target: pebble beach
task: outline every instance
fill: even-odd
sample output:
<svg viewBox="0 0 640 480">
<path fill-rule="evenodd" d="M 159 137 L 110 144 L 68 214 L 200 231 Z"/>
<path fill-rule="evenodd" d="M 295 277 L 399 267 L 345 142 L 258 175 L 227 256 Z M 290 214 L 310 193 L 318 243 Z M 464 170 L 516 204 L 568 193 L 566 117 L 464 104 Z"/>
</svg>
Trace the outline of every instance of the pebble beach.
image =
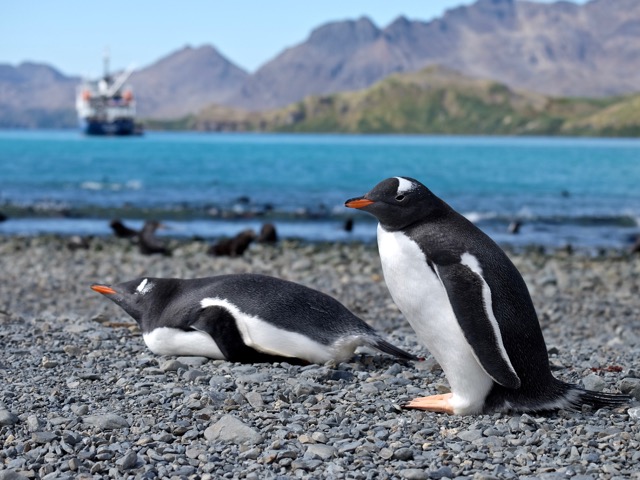
<svg viewBox="0 0 640 480">
<path fill-rule="evenodd" d="M 274 246 L 255 244 L 240 258 L 207 256 L 207 243 L 171 239 L 172 256 L 144 256 L 126 240 L 93 237 L 86 248 L 72 249 L 66 237 L 38 236 L 32 237 L 0 237 L 0 479 L 105 479 L 109 478 L 242 479 L 455 479 L 615 479 L 640 478 L 640 257 L 612 250 L 595 256 L 529 249 L 509 254 L 527 282 L 538 314 L 556 377 L 595 390 L 627 393 L 633 397 L 628 406 L 614 410 L 561 411 L 549 414 L 500 414 L 462 417 L 401 409 L 413 397 L 449 391 L 440 367 L 418 341 L 387 293 L 375 245 L 355 243 L 330 244 L 283 241 Z M 394 344 L 424 358 L 423 362 L 403 363 L 371 350 L 359 352 L 350 363 L 298 366 L 285 363 L 245 365 L 196 357 L 159 357 L 147 350 L 135 322 L 123 311 L 88 287 L 93 283 L 114 283 L 144 276 L 189 278 L 244 272 L 267 274 L 295 281 L 334 296 Z"/>
</svg>

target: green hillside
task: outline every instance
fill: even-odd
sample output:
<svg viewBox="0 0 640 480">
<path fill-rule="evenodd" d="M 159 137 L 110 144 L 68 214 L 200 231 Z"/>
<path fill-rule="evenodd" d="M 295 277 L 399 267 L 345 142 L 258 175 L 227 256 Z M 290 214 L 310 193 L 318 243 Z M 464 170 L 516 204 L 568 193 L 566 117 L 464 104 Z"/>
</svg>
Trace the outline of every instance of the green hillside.
<svg viewBox="0 0 640 480">
<path fill-rule="evenodd" d="M 199 114 L 164 127 L 183 128 L 210 131 L 334 132 L 348 133 L 468 134 L 495 135 L 555 135 L 640 136 L 640 95 L 600 99 L 566 98 L 553 98 L 529 92 L 517 91 L 494 81 L 469 78 L 455 72 L 437 67 L 431 67 L 419 72 L 393 75 L 365 90 L 310 97 L 284 108 L 260 113 L 250 113 L 235 109 L 217 106 L 208 107 Z M 164 123 L 157 123 L 153 126 L 162 127 Z"/>
</svg>

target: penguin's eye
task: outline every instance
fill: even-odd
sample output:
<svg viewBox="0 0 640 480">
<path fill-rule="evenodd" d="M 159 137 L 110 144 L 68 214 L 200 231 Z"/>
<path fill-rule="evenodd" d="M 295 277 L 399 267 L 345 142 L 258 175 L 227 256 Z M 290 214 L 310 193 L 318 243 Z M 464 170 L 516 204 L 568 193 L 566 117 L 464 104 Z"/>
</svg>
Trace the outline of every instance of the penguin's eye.
<svg viewBox="0 0 640 480">
<path fill-rule="evenodd" d="M 405 196 L 401 194 L 399 196 L 398 194 L 395 198 L 396 201 L 401 202 L 405 199 Z"/>
</svg>

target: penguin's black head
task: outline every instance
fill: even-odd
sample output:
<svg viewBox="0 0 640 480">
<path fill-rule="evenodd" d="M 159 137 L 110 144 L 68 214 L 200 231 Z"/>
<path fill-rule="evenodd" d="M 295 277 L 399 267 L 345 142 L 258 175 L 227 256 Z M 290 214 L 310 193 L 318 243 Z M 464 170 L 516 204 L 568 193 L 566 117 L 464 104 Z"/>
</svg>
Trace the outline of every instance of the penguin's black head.
<svg viewBox="0 0 640 480">
<path fill-rule="evenodd" d="M 346 202 L 344 206 L 363 210 L 374 215 L 387 230 L 400 230 L 418 221 L 424 220 L 435 214 L 443 208 L 445 204 L 420 182 L 412 178 L 406 177 L 393 177 L 384 180 L 363 196 L 351 199 Z"/>
<path fill-rule="evenodd" d="M 106 296 L 124 310 L 139 323 L 140 323 L 144 315 L 149 309 L 158 299 L 154 291 L 157 283 L 157 279 L 145 278 L 141 278 L 113 285 L 95 284 L 91 285 L 91 289 Z"/>
</svg>

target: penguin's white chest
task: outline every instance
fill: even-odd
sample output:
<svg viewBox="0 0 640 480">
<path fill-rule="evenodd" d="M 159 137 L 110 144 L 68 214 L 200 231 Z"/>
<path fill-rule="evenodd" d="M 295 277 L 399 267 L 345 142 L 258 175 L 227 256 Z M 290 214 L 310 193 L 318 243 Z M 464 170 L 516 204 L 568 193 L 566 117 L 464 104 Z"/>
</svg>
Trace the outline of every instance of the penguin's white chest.
<svg viewBox="0 0 640 480">
<path fill-rule="evenodd" d="M 492 384 L 491 378 L 486 374 L 477 361 L 469 344 L 466 339 L 456 318 L 445 288 L 437 275 L 428 265 L 426 256 L 417 244 L 402 232 L 388 232 L 378 225 L 378 244 L 385 281 L 393 299 L 416 333 L 418 338 L 428 349 L 441 366 L 451 386 L 455 401 L 460 401 L 460 413 L 480 407 Z"/>
<path fill-rule="evenodd" d="M 158 355 L 179 356 L 202 356 L 214 359 L 223 359 L 225 358 L 218 346 L 211 336 L 206 333 L 198 331 L 186 331 L 179 329 L 167 327 L 155 328 L 150 332 L 143 334 L 143 338 L 148 348 L 154 353 Z"/>
</svg>

